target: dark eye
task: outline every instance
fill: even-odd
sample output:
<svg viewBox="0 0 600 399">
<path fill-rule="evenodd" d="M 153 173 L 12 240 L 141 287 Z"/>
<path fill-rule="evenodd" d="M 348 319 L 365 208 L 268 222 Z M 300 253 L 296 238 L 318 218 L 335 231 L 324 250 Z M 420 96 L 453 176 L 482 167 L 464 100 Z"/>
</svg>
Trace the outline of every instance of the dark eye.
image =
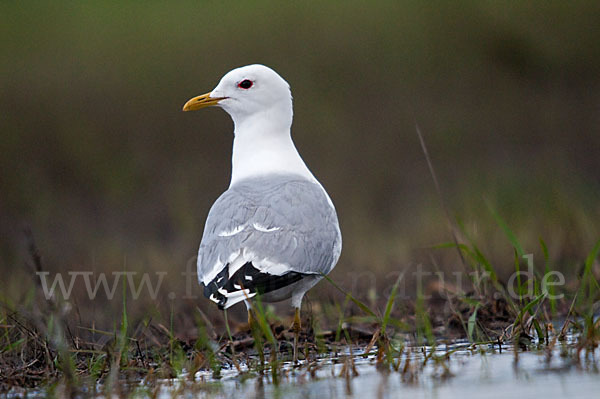
<svg viewBox="0 0 600 399">
<path fill-rule="evenodd" d="M 238 84 L 238 87 L 244 89 L 248 89 L 252 87 L 253 83 L 251 80 L 246 79 L 242 81 Z"/>
</svg>

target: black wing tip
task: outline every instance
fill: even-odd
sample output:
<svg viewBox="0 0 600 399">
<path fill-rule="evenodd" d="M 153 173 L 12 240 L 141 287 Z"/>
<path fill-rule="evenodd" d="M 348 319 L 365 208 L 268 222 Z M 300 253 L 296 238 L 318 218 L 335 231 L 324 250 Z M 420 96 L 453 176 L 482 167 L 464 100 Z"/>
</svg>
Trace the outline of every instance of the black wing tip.
<svg viewBox="0 0 600 399">
<path fill-rule="evenodd" d="M 251 262 L 247 262 L 237 271 L 229 279 L 229 263 L 223 269 L 208 285 L 204 285 L 204 296 L 216 303 L 219 309 L 224 310 L 227 306 L 228 299 L 226 295 L 222 294 L 219 290 L 224 290 L 228 293 L 238 292 L 242 290 L 248 290 L 250 294 L 264 294 L 284 287 L 292 284 L 300 280 L 308 274 L 291 271 L 282 275 L 274 275 L 262 272 L 254 266 Z"/>
</svg>

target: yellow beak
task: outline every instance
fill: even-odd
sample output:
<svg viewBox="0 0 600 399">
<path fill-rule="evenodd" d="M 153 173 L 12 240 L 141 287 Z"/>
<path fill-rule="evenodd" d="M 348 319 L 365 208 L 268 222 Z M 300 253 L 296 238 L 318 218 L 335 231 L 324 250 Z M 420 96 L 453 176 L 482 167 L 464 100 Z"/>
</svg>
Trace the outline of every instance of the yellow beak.
<svg viewBox="0 0 600 399">
<path fill-rule="evenodd" d="M 210 97 L 211 93 L 210 92 L 205 94 L 192 98 L 185 103 L 183 107 L 183 111 L 192 111 L 200 109 L 207 107 L 216 105 L 222 100 L 227 97 Z"/>
</svg>

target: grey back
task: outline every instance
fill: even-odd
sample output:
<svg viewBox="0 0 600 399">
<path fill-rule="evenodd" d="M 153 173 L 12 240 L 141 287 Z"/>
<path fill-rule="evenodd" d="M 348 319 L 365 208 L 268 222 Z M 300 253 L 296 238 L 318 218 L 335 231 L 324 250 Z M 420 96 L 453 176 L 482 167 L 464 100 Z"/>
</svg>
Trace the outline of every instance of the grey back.
<svg viewBox="0 0 600 399">
<path fill-rule="evenodd" d="M 198 267 L 199 279 L 202 283 L 203 275 L 216 273 L 215 266 L 222 270 L 231 255 L 241 250 L 253 254 L 259 263 L 262 258 L 268 262 L 288 265 L 290 271 L 315 274 L 328 274 L 339 256 L 341 244 L 337 215 L 326 194 L 320 185 L 295 175 L 271 175 L 241 180 L 223 193 L 213 205 L 208 216 L 198 254 Z"/>
</svg>

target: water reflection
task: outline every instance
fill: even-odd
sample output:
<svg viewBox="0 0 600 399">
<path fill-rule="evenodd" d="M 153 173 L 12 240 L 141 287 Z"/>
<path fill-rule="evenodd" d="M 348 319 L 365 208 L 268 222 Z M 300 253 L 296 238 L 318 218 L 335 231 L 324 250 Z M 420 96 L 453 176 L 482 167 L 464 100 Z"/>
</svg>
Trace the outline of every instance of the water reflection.
<svg viewBox="0 0 600 399">
<path fill-rule="evenodd" d="M 344 397 L 349 398 L 392 398 L 404 396 L 415 398 L 433 397 L 438 398 L 501 397 L 541 397 L 548 398 L 595 397 L 600 390 L 600 381 L 596 359 L 597 353 L 579 353 L 567 344 L 558 345 L 550 352 L 544 349 L 515 353 L 512 347 L 505 347 L 500 351 L 496 345 L 475 346 L 460 343 L 432 352 L 430 348 L 410 348 L 405 351 L 397 369 L 377 367 L 375 353 L 363 357 L 361 350 L 343 354 L 336 358 L 324 357 L 295 369 L 291 364 L 283 364 L 280 385 L 274 386 L 268 376 L 240 376 L 235 369 L 223 371 L 223 377 L 218 381 L 208 382 L 219 388 L 201 392 L 197 397 L 296 398 Z M 170 389 L 163 389 L 161 397 L 170 397 L 174 391 Z M 205 378 L 210 381 L 210 377 L 200 372 L 197 378 Z"/>
</svg>

